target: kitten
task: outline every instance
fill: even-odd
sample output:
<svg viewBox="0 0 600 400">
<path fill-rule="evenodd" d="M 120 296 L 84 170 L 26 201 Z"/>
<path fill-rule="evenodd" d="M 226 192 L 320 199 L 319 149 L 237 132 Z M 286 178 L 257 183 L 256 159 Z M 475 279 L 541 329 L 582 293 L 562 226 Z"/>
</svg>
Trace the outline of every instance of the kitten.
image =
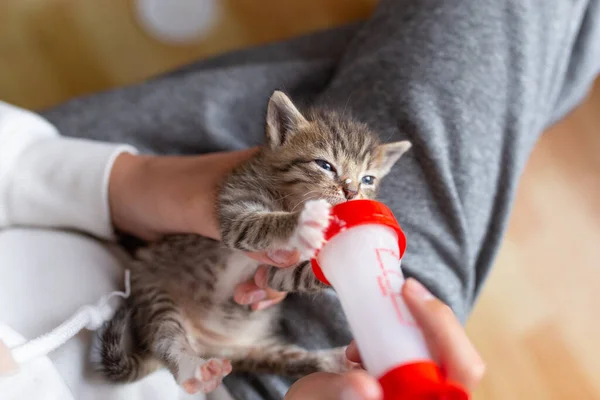
<svg viewBox="0 0 600 400">
<path fill-rule="evenodd" d="M 382 145 L 366 126 L 330 111 L 313 111 L 305 118 L 282 92 L 274 92 L 268 104 L 266 123 L 266 142 L 255 157 L 235 169 L 222 186 L 217 204 L 217 212 L 221 227 L 222 243 L 196 235 L 172 235 L 138 250 L 131 265 L 131 295 L 102 333 L 101 368 L 105 376 L 112 381 L 134 381 L 165 365 L 188 393 L 213 391 L 231 370 L 272 373 L 298 377 L 317 371 L 341 372 L 351 366 L 345 357 L 344 348 L 309 351 L 287 343 L 278 333 L 280 308 L 276 306 L 260 311 L 252 311 L 249 306 L 238 305 L 233 299 L 234 286 L 254 276 L 258 262 L 247 257 L 244 252 L 271 251 L 282 249 L 298 249 L 304 261 L 289 269 L 269 268 L 266 278 L 270 287 L 281 291 L 316 292 L 325 288 L 314 276 L 308 261 L 322 245 L 324 232 L 328 224 L 330 206 L 353 199 L 374 198 L 380 181 L 411 144 L 406 141 Z"/>
</svg>

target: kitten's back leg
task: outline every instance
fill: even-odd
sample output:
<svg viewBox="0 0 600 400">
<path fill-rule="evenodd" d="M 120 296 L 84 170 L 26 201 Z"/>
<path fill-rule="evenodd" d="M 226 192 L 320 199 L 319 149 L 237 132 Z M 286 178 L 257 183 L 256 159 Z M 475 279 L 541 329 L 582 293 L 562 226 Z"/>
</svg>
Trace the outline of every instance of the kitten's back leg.
<svg viewBox="0 0 600 400">
<path fill-rule="evenodd" d="M 116 382 L 132 382 L 140 379 L 159 368 L 161 366 L 159 362 L 152 357 L 150 353 L 144 351 L 135 345 L 127 346 L 127 342 L 128 336 L 132 333 L 130 327 L 130 311 L 125 307 L 121 307 L 117 312 L 111 321 L 107 323 L 104 329 L 100 334 L 101 347 L 100 352 L 100 362 L 99 369 L 104 376 L 111 381 Z"/>
<path fill-rule="evenodd" d="M 133 316 L 138 331 L 138 335 L 144 347 L 148 350 L 167 367 L 184 390 L 191 394 L 199 391 L 207 393 L 215 389 L 221 383 L 223 378 L 231 372 L 231 364 L 228 360 L 218 359 L 212 359 L 208 360 L 202 357 L 189 341 L 184 315 L 167 294 L 159 289 L 147 289 L 143 295 L 137 296 L 138 305 Z"/>
<path fill-rule="evenodd" d="M 313 351 L 304 349 L 294 345 L 272 345 L 274 346 L 260 347 L 250 349 L 238 358 L 234 358 L 232 362 L 234 372 L 266 373 L 282 375 L 294 378 L 298 378 L 316 372 L 326 372 L 341 373 L 353 369 L 358 368 L 358 364 L 349 361 L 345 354 L 345 347 Z"/>
</svg>

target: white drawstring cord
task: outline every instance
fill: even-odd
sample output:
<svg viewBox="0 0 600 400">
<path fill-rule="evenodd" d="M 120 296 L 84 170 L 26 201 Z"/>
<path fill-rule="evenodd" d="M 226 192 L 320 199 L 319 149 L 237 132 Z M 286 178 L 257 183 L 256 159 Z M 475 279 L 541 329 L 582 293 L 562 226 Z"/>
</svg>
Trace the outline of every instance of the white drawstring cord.
<svg viewBox="0 0 600 400">
<path fill-rule="evenodd" d="M 113 292 L 101 298 L 96 306 L 88 305 L 84 306 L 77 311 L 71 318 L 53 330 L 39 337 L 17 346 L 11 349 L 12 356 L 16 362 L 20 364 L 47 354 L 59 347 L 83 329 L 96 330 L 101 327 L 103 323 L 109 320 L 113 316 L 116 309 L 109 304 L 109 300 L 115 297 L 128 298 L 130 294 L 130 270 L 125 270 L 125 292 Z"/>
</svg>

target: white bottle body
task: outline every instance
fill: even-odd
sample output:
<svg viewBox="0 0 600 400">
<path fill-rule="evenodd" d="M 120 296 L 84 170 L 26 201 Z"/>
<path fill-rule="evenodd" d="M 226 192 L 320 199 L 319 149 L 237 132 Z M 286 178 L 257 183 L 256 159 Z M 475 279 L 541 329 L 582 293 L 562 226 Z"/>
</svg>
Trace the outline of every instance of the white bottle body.
<svg viewBox="0 0 600 400">
<path fill-rule="evenodd" d="M 413 362 L 428 361 L 432 359 L 422 334 L 408 310 L 401 296 L 401 290 L 404 280 L 400 265 L 398 239 L 396 232 L 387 226 L 375 224 L 355 226 L 339 233 L 326 243 L 319 253 L 317 259 L 323 273 L 338 295 L 352 332 L 359 348 L 364 366 L 374 377 L 380 377 L 393 368 Z"/>
</svg>

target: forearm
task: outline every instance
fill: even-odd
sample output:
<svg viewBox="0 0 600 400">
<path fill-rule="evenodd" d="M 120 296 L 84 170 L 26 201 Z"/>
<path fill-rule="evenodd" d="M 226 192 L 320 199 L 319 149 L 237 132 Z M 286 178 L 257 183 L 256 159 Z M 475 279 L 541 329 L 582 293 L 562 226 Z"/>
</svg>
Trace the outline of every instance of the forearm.
<svg viewBox="0 0 600 400">
<path fill-rule="evenodd" d="M 108 183 L 114 161 L 118 155 L 124 152 L 136 152 L 132 147 L 61 137 L 55 127 L 39 116 L 28 111 L 0 102 L 0 229 L 12 226 L 31 226 L 49 228 L 67 228 L 85 232 L 104 239 L 113 238 L 113 231 L 108 198 Z"/>
</svg>

